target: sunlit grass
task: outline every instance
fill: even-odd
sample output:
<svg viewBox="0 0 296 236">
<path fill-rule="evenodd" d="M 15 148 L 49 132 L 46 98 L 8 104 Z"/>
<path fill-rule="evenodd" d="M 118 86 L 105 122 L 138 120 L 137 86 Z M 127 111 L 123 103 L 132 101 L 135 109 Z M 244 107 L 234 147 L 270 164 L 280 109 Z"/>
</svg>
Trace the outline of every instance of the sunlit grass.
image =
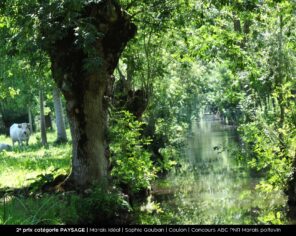
<svg viewBox="0 0 296 236">
<path fill-rule="evenodd" d="M 51 194 L 40 191 L 44 180 L 50 182 L 52 175 L 67 174 L 71 166 L 71 142 L 59 145 L 54 144 L 56 137 L 56 133 L 50 131 L 47 135 L 48 139 L 48 147 L 43 147 L 40 143 L 39 134 L 33 134 L 30 140 L 30 145 L 20 147 L 16 146 L 10 151 L 4 151 L 0 153 L 0 224 L 26 225 L 45 224 L 72 224 L 100 222 L 121 222 L 119 215 L 123 214 L 123 219 L 126 220 L 125 215 L 129 210 L 129 205 L 126 201 L 123 195 L 114 188 L 108 185 L 109 190 L 103 186 L 94 186 L 91 192 L 87 194 L 79 195 L 74 192 L 68 192 Z M 8 190 L 11 188 L 22 188 L 30 185 L 29 194 L 17 193 Z M 0 138 L 0 143 L 11 143 L 10 139 L 2 135 Z M 42 177 L 50 176 L 48 180 Z M 68 129 L 68 137 L 70 137 Z"/>
<path fill-rule="evenodd" d="M 40 133 L 31 134 L 29 146 L 21 146 L 15 145 L 11 151 L 2 151 L 0 154 L 0 189 L 13 188 L 20 188 L 25 187 L 38 180 L 38 176 L 48 174 L 54 173 L 55 175 L 68 173 L 70 168 L 71 146 L 70 142 L 59 145 L 55 145 L 56 136 L 56 132 L 47 132 L 48 147 L 43 147 L 40 143 Z M 55 195 L 51 195 L 43 194 L 41 198 L 16 196 L 5 194 L 5 198 L 0 199 L 0 224 L 62 224 L 66 222 L 74 223 L 77 217 L 77 212 L 71 212 L 72 208 L 65 211 L 66 205 L 65 201 Z M 2 135 L 0 137 L 0 143 L 12 144 L 10 138 Z M 68 138 L 70 137 L 69 130 L 67 130 Z M 4 200 L 6 204 L 4 206 Z"/>
<path fill-rule="evenodd" d="M 47 136 L 49 145 L 47 148 L 41 146 L 41 145 L 38 141 L 39 134 L 33 134 L 30 138 L 29 146 L 24 146 L 18 147 L 17 145 L 10 151 L 4 151 L 0 153 L 0 188 L 8 187 L 11 188 L 16 188 L 23 187 L 33 182 L 38 175 L 50 173 L 54 170 L 57 170 L 56 174 L 66 173 L 70 167 L 71 145 L 70 143 L 59 145 L 53 145 L 56 138 L 56 132 L 48 132 Z M 3 135 L 0 135 L 0 143 L 11 143 L 10 138 Z M 68 138 L 69 137 L 69 130 L 68 133 Z"/>
</svg>

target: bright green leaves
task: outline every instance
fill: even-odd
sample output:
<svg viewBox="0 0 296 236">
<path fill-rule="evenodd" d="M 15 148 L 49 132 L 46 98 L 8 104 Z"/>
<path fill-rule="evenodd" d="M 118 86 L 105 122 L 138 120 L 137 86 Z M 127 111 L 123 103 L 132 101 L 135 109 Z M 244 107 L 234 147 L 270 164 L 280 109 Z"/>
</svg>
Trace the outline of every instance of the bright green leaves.
<svg viewBox="0 0 296 236">
<path fill-rule="evenodd" d="M 16 89 L 12 87 L 8 87 L 8 89 L 6 88 L 0 83 L 0 98 L 4 100 L 4 99 L 8 97 L 13 98 L 20 93 L 20 90 L 18 89 Z"/>
<path fill-rule="evenodd" d="M 133 193 L 151 187 L 151 182 L 155 177 L 156 170 L 155 169 L 150 158 L 151 154 L 144 149 L 150 144 L 151 140 L 142 137 L 143 123 L 135 120 L 135 119 L 128 111 L 123 111 L 112 114 L 112 127 L 110 131 L 110 135 L 111 143 L 110 147 L 111 151 L 111 164 L 113 168 L 111 173 L 117 184 L 127 186 Z"/>
<path fill-rule="evenodd" d="M 6 17 L 0 15 L 0 28 L 9 27 L 8 21 Z"/>
<path fill-rule="evenodd" d="M 259 171 L 265 171 L 266 178 L 259 183 L 258 188 L 268 192 L 272 191 L 277 188 L 284 189 L 286 185 L 288 179 L 291 173 L 292 158 L 295 153 L 295 149 L 291 142 L 292 136 L 287 135 L 286 131 L 282 130 L 276 130 L 273 124 L 269 125 L 265 123 L 266 116 L 263 114 L 257 116 L 258 121 L 240 126 L 240 130 L 242 133 L 242 138 L 244 142 L 247 156 L 246 154 L 244 157 L 247 161 L 250 167 Z M 288 150 L 291 150 L 289 154 L 285 151 L 280 149 L 281 144 L 278 138 L 281 131 L 284 131 L 284 141 L 288 146 Z"/>
<path fill-rule="evenodd" d="M 269 224 L 279 225 L 284 223 L 284 219 L 283 221 L 284 216 L 279 211 L 277 212 L 272 211 L 268 212 L 264 215 L 259 217 L 258 219 L 262 222 Z"/>
</svg>

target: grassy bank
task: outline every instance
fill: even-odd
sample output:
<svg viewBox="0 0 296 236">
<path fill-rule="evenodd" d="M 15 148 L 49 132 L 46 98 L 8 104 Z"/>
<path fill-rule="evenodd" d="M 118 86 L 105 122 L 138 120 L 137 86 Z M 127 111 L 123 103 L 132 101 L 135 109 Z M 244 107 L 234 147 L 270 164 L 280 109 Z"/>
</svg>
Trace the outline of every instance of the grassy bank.
<svg viewBox="0 0 296 236">
<path fill-rule="evenodd" d="M 36 180 L 37 176 L 48 174 L 54 171 L 57 174 L 65 174 L 69 171 L 70 165 L 71 147 L 70 143 L 59 145 L 54 145 L 54 141 L 56 137 L 56 133 L 52 132 L 48 134 L 48 140 L 49 144 L 48 148 L 42 147 L 38 140 L 39 134 L 33 134 L 30 139 L 30 145 L 19 147 L 17 146 L 13 147 L 12 151 L 4 151 L 0 153 L 0 188 L 18 188 L 27 186 Z M 10 138 L 2 135 L 0 138 L 0 143 L 12 144 Z"/>
<path fill-rule="evenodd" d="M 45 148 L 40 145 L 39 135 L 33 134 L 30 139 L 30 145 L 22 147 L 15 147 L 10 151 L 4 151 L 0 153 L 0 224 L 70 224 L 93 223 L 99 222 L 104 223 L 116 222 L 123 223 L 129 221 L 127 212 L 131 211 L 124 195 L 111 186 L 105 187 L 96 187 L 90 192 L 79 195 L 73 192 L 66 192 L 53 194 L 40 191 L 40 188 L 44 183 L 52 181 L 57 175 L 68 173 L 70 169 L 71 155 L 71 142 L 60 145 L 54 145 L 56 134 L 53 132 L 48 133 L 48 140 L 49 146 Z M 0 136 L 0 143 L 11 143 L 10 137 Z M 115 215 L 118 217 L 114 220 Z M 109 194 L 105 194 L 107 190 Z"/>
</svg>

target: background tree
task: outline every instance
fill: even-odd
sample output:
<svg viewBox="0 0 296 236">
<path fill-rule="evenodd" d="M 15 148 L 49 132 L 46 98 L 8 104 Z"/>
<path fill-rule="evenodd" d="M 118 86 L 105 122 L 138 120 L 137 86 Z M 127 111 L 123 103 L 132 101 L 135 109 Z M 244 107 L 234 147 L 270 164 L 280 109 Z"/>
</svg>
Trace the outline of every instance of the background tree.
<svg viewBox="0 0 296 236">
<path fill-rule="evenodd" d="M 47 146 L 49 144 L 47 144 L 46 127 L 45 121 L 44 108 L 44 94 L 42 89 L 40 89 L 39 94 L 40 113 L 40 125 L 41 137 L 41 141 L 43 146 Z"/>
<path fill-rule="evenodd" d="M 56 121 L 57 134 L 57 138 L 56 142 L 58 143 L 62 143 L 67 141 L 67 138 L 65 126 L 63 115 L 63 110 L 61 98 L 59 89 L 56 87 L 54 87 L 53 90 L 53 98 L 55 111 Z"/>
</svg>

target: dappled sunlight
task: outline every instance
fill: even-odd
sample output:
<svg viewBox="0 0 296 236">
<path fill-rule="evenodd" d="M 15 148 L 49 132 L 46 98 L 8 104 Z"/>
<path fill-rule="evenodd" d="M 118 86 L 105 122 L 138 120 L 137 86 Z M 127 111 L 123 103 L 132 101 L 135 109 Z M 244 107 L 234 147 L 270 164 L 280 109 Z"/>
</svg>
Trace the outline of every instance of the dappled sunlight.
<svg viewBox="0 0 296 236">
<path fill-rule="evenodd" d="M 33 171 L 29 169 L 28 170 L 20 169 L 16 169 L 14 168 L 13 170 L 5 172 L 0 174 L 0 179 L 1 177 L 0 184 L 0 188 L 14 188 L 25 187 L 27 186 L 34 181 L 37 176 L 42 173 L 42 170 Z M 11 171 L 13 171 L 13 175 L 12 176 Z"/>
<path fill-rule="evenodd" d="M 16 188 L 28 186 L 30 184 L 35 181 L 38 176 L 42 174 L 48 174 L 55 170 L 55 174 L 66 174 L 70 167 L 71 148 L 71 144 L 69 143 L 58 146 L 53 146 L 52 143 L 49 143 L 49 148 L 43 147 L 35 143 L 28 146 L 17 147 L 16 145 L 11 151 L 4 151 L 0 153 L 0 188 L 8 187 L 9 188 Z M 55 133 L 49 133 L 48 138 L 53 142 L 55 137 Z M 6 137 L 2 136 L 0 138 L 1 142 L 8 141 Z"/>
</svg>

